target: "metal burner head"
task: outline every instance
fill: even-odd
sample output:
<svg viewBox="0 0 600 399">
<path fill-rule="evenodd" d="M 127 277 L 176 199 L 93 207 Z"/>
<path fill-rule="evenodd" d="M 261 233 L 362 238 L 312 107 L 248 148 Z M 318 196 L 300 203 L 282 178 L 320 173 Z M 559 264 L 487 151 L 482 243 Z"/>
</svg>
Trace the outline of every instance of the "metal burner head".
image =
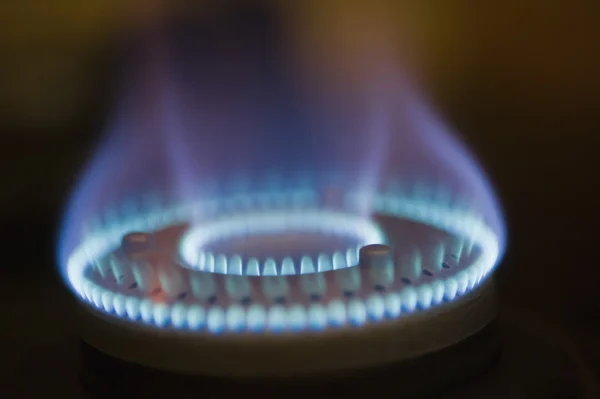
<svg viewBox="0 0 600 399">
<path fill-rule="evenodd" d="M 398 196 L 395 192 L 383 193 L 376 203 L 381 204 L 374 216 L 368 218 L 352 211 L 353 192 L 346 193 L 348 205 L 345 211 L 329 209 L 321 204 L 317 191 L 304 203 L 294 202 L 295 192 L 277 194 L 277 203 L 267 195 L 245 195 L 242 206 L 232 213 L 232 203 L 222 202 L 203 215 L 205 222 L 191 224 L 195 209 L 207 209 L 202 203 L 186 202 L 139 217 L 96 233 L 71 259 L 71 276 L 80 295 L 93 309 L 113 318 L 145 328 L 187 332 L 200 335 L 313 334 L 332 329 L 353 329 L 363 326 L 387 325 L 392 321 L 400 323 L 410 315 L 432 311 L 480 289 L 493 267 L 498 254 L 498 245 L 491 230 L 477 218 L 442 208 L 435 204 Z M 139 232 L 140 225 L 145 225 L 152 233 Z"/>
</svg>

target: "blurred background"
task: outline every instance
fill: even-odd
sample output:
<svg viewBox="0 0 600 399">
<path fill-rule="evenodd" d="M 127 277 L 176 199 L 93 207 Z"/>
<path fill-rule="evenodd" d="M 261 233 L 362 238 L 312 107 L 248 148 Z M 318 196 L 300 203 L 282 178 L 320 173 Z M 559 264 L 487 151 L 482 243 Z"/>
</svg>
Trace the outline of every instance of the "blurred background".
<svg viewBox="0 0 600 399">
<path fill-rule="evenodd" d="M 0 5 L 0 182 L 0 217 L 8 238 L 4 247 L 11 260 L 4 263 L 0 311 L 9 316 L 9 342 L 20 342 L 19 351 L 8 351 L 16 366 L 10 376 L 24 375 L 36 358 L 35 354 L 72 327 L 59 290 L 47 288 L 58 284 L 55 275 L 55 235 L 64 201 L 87 157 L 91 154 L 113 104 L 119 70 L 118 53 L 124 38 L 159 15 L 187 15 L 212 24 L 227 24 L 232 16 L 256 6 L 269 8 L 282 22 L 282 33 L 299 65 L 309 70 L 319 61 L 315 76 L 344 85 L 360 78 L 370 61 L 361 56 L 376 41 L 398 48 L 423 90 L 442 113 L 449 126 L 461 133 L 487 169 L 504 207 L 508 229 L 508 249 L 498 276 L 503 306 L 515 308 L 550 325 L 575 343 L 587 362 L 600 371 L 600 288 L 599 225 L 600 76 L 600 2 L 579 0 L 567 2 L 530 0 L 493 2 L 467 0 L 421 2 L 330 0 L 307 0 L 300 2 L 239 1 L 169 2 L 125 0 L 57 0 L 49 2 L 7 0 Z M 41 339 L 38 330 L 53 326 Z"/>
</svg>

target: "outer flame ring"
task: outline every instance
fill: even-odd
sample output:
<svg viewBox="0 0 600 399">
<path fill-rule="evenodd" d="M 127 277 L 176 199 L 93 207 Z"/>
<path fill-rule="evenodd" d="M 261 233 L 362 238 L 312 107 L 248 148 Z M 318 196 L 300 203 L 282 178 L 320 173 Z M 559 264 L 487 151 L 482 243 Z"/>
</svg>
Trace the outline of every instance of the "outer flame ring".
<svg viewBox="0 0 600 399">
<path fill-rule="evenodd" d="M 466 238 L 480 248 L 479 255 L 471 264 L 454 275 L 420 286 L 418 293 L 413 287 L 406 287 L 397 292 L 390 292 L 385 301 L 395 308 L 402 302 L 404 311 L 394 313 L 393 318 L 419 310 L 419 292 L 432 294 L 423 296 L 427 302 L 421 309 L 428 309 L 442 303 L 443 299 L 450 301 L 471 291 L 487 277 L 495 265 L 499 255 L 499 240 L 491 229 L 484 221 L 467 210 L 457 210 L 438 202 L 401 196 L 394 193 L 385 193 L 373 198 L 375 212 L 419 222 Z M 84 273 L 89 264 L 89 260 L 98 258 L 119 244 L 120 237 L 130 231 L 159 229 L 176 223 L 189 221 L 198 209 L 203 207 L 203 203 L 185 203 L 154 213 L 149 221 L 147 215 L 140 215 L 120 223 L 115 223 L 109 228 L 97 231 L 86 236 L 82 244 L 73 251 L 67 262 L 67 274 L 69 282 L 80 297 L 91 303 L 100 311 L 110 304 L 118 299 L 121 305 L 138 299 L 133 297 L 116 296 L 111 292 L 102 290 L 86 278 Z M 154 309 L 150 309 L 148 324 L 162 328 L 168 315 L 181 310 L 167 304 L 161 304 Z M 347 198 L 349 203 L 361 198 L 359 193 L 348 193 Z"/>
</svg>

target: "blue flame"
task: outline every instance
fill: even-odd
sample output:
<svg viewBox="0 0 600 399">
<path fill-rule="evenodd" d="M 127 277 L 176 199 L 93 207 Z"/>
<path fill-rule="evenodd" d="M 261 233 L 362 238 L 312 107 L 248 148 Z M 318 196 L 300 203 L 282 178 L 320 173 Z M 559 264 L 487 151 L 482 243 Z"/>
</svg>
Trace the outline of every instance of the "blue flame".
<svg viewBox="0 0 600 399">
<path fill-rule="evenodd" d="M 188 304 L 178 301 L 155 301 L 151 298 L 114 289 L 90 278 L 88 262 L 98 260 L 119 242 L 121 236 L 142 226 L 150 229 L 168 226 L 187 220 L 195 207 L 189 203 L 178 209 L 165 209 L 150 220 L 145 220 L 142 215 L 111 226 L 89 235 L 82 246 L 72 253 L 67 263 L 67 277 L 78 295 L 102 312 L 161 328 L 171 326 L 177 328 L 220 333 L 226 331 L 274 332 L 310 329 L 319 331 L 326 327 L 340 327 L 347 324 L 357 326 L 370 321 L 375 323 L 412 314 L 462 297 L 482 284 L 495 265 L 499 255 L 498 242 L 494 233 L 487 225 L 466 211 L 449 211 L 445 205 L 401 196 L 394 192 L 386 192 L 377 200 L 378 212 L 402 219 L 411 220 L 452 232 L 477 244 L 481 251 L 474 261 L 452 273 L 437 271 L 431 282 L 421 282 L 415 286 L 404 278 L 398 290 L 390 290 L 385 293 L 367 292 L 366 296 L 357 295 L 348 300 L 333 297 L 328 303 L 308 305 L 300 302 L 287 307 L 278 304 L 266 306 L 259 302 L 245 308 L 240 304 L 205 306 L 195 302 Z M 261 279 L 263 295 L 275 298 L 288 296 L 292 285 L 299 283 L 283 272 L 283 265 L 278 269 L 274 260 L 269 259 L 261 266 L 256 259 L 249 259 L 245 268 L 241 266 L 241 273 L 226 269 L 218 270 L 218 264 L 233 264 L 238 254 L 228 259 L 219 255 L 224 261 L 201 262 L 199 271 L 190 272 L 189 277 L 192 290 L 201 298 L 214 295 L 218 286 L 224 286 L 231 298 L 245 296 L 238 280 L 230 289 L 231 279 Z M 385 269 L 352 267 L 357 263 L 356 252 L 348 251 L 347 257 L 340 253 L 333 254 L 330 270 L 314 270 L 313 259 L 303 257 L 300 262 L 300 289 L 310 295 L 327 289 L 316 281 L 321 276 L 344 290 L 359 291 L 363 280 L 385 283 L 380 278 Z M 343 215 L 333 217 L 321 212 L 318 218 L 300 211 L 302 229 L 336 228 L 340 222 L 349 220 Z M 354 234 L 368 234 L 364 241 L 386 241 L 375 226 L 366 228 L 354 226 Z M 183 281 L 170 274 L 169 280 L 161 282 L 165 290 L 178 294 L 177 283 Z M 272 227 L 280 228 L 280 218 L 268 212 L 258 219 L 276 221 Z M 233 219 L 227 229 L 238 234 L 244 225 Z M 207 225 L 208 234 L 219 234 L 218 227 L 216 232 Z M 438 259 L 435 265 L 444 267 L 444 261 Z M 197 233 L 193 230 L 189 233 L 193 236 Z"/>
<path fill-rule="evenodd" d="M 321 329 L 388 319 L 453 300 L 478 286 L 492 271 L 504 251 L 505 231 L 499 206 L 488 179 L 470 153 L 463 147 L 411 86 L 390 72 L 377 76 L 377 84 L 364 89 L 368 96 L 342 98 L 339 104 L 325 104 L 317 98 L 301 98 L 290 83 L 276 75 L 253 71 L 249 62 L 229 63 L 227 69 L 199 73 L 191 79 L 178 67 L 181 56 L 154 47 L 141 62 L 143 68 L 129 79 L 128 90 L 104 139 L 84 172 L 67 206 L 58 251 L 60 268 L 65 280 L 81 299 L 108 313 L 157 326 L 194 329 L 205 328 L 210 332 Z M 461 238 L 480 248 L 476 260 L 455 272 L 423 273 L 434 278 L 430 283 L 414 284 L 408 276 L 403 276 L 401 290 L 350 298 L 330 298 L 328 303 L 263 306 L 259 304 L 204 307 L 196 304 L 153 302 L 147 297 L 128 296 L 99 285 L 89 278 L 89 272 L 103 256 L 115 249 L 124 233 L 139 230 L 150 232 L 184 222 L 193 225 L 180 243 L 182 261 L 192 269 L 197 265 L 202 273 L 246 275 L 255 278 L 335 273 L 340 285 L 351 284 L 357 259 L 347 260 L 342 252 L 293 254 L 279 260 L 242 259 L 239 253 L 214 253 L 205 248 L 208 242 L 240 233 L 258 233 L 267 225 L 278 234 L 299 228 L 321 232 L 329 226 L 337 234 L 353 230 L 355 241 L 345 252 L 353 255 L 357 244 L 382 243 L 386 238 L 374 220 L 374 214 L 413 221 Z M 436 266 L 445 265 L 443 249 Z M 418 256 L 410 261 L 421 267 Z M 211 259 L 200 266 L 198 259 Z"/>
</svg>

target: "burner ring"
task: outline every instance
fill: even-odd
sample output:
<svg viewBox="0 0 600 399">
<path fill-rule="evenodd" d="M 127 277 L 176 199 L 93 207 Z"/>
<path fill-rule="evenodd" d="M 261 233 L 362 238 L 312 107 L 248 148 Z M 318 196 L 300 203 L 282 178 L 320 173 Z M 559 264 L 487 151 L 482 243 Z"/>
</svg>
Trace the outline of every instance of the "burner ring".
<svg viewBox="0 0 600 399">
<path fill-rule="evenodd" d="M 467 209 L 461 209 L 444 202 L 401 195 L 397 192 L 388 191 L 377 194 L 373 199 L 372 213 L 433 228 L 465 240 L 465 249 L 472 254 L 460 265 L 441 267 L 432 274 L 423 272 L 423 280 L 412 284 L 397 274 L 394 288 L 380 291 L 377 285 L 369 286 L 369 295 L 345 296 L 320 298 L 306 306 L 303 313 L 294 301 L 283 304 L 276 302 L 266 307 L 259 303 L 247 304 L 241 302 L 231 305 L 193 304 L 189 306 L 174 300 L 156 303 L 153 298 L 135 296 L 125 291 L 115 292 L 89 279 L 95 262 L 120 247 L 124 236 L 137 231 L 157 231 L 194 221 L 199 209 L 208 209 L 202 202 L 188 202 L 142 212 L 124 219 L 114 218 L 120 212 L 111 212 L 109 225 L 88 232 L 67 260 L 67 280 L 83 300 L 88 321 L 82 335 L 86 341 L 119 357 L 128 358 L 127 348 L 130 344 L 122 333 L 130 331 L 138 338 L 142 336 L 153 342 L 159 336 L 158 343 L 168 351 L 139 360 L 149 365 L 197 372 L 220 373 L 213 364 L 200 364 L 208 349 L 226 352 L 237 347 L 253 348 L 252 356 L 248 351 L 248 361 L 262 351 L 270 353 L 281 350 L 281 361 L 288 358 L 290 366 L 281 371 L 275 361 L 269 368 L 255 373 L 276 374 L 293 370 L 301 365 L 293 359 L 303 359 L 309 354 L 291 343 L 304 344 L 315 341 L 309 352 L 314 358 L 311 368 L 324 370 L 346 365 L 361 366 L 381 361 L 411 357 L 450 345 L 476 332 L 494 316 L 493 289 L 488 278 L 496 263 L 499 253 L 499 238 L 481 217 Z M 178 266 L 179 271 L 209 276 L 220 281 L 219 288 L 229 278 L 246 277 L 258 284 L 270 279 L 285 279 L 295 287 L 301 287 L 300 280 L 305 277 L 326 275 L 333 282 L 347 271 L 359 271 L 365 277 L 371 273 L 371 268 L 360 266 L 303 275 L 275 276 L 233 276 Z M 365 338 L 372 339 L 381 349 L 369 356 L 361 351 Z M 350 215 L 358 213 L 352 204 L 360 193 L 348 192 L 343 196 Z M 350 347 L 346 341 L 355 339 L 363 342 L 345 355 L 333 355 Z M 325 363 L 322 359 L 321 345 L 331 347 L 331 358 Z M 191 363 L 183 366 L 181 356 L 168 352 L 181 353 L 184 347 Z M 298 207 L 295 211 L 303 212 L 318 207 L 313 203 Z M 235 372 L 241 375 L 255 372 L 243 367 Z M 370 253 L 373 262 L 381 264 L 378 253 Z M 110 349 L 117 340 L 123 344 L 122 349 Z M 208 215 L 210 220 L 221 213 L 214 209 Z M 244 306 L 246 318 L 253 323 L 242 324 Z M 432 338 L 421 342 L 425 330 Z M 229 361 L 222 370 L 235 368 Z M 390 235 L 392 246 L 397 241 Z M 261 213 L 270 207 L 261 207 Z M 448 315 L 452 320 L 442 321 Z"/>
<path fill-rule="evenodd" d="M 317 209 L 293 209 L 286 210 L 254 212 L 223 217 L 214 221 L 195 226 L 188 230 L 181 240 L 180 249 L 180 256 L 185 266 L 194 269 L 222 274 L 247 275 L 259 276 L 263 270 L 263 276 L 306 274 L 340 269 L 346 267 L 355 266 L 358 262 L 358 252 L 361 247 L 371 244 L 386 242 L 384 234 L 375 222 L 367 218 L 351 214 Z M 244 271 L 240 254 L 229 255 L 224 253 L 217 253 L 204 249 L 214 242 L 223 241 L 234 238 L 261 235 L 275 235 L 285 233 L 304 233 L 327 236 L 349 238 L 357 244 L 329 255 L 322 251 L 316 251 L 317 255 L 305 253 L 295 262 L 291 256 L 284 256 L 280 263 L 272 257 L 267 257 L 262 264 L 255 258 L 251 259 Z M 300 264 L 300 272 L 296 268 L 295 263 Z"/>
<path fill-rule="evenodd" d="M 363 307 L 367 306 L 371 317 L 379 321 L 385 319 L 381 310 L 390 318 L 417 312 L 441 305 L 445 301 L 451 301 L 473 290 L 483 281 L 493 268 L 498 256 L 498 242 L 494 233 L 481 219 L 467 211 L 457 210 L 436 202 L 399 196 L 395 193 L 382 193 L 375 200 L 374 212 L 400 219 L 410 220 L 464 237 L 471 242 L 469 246 L 479 248 L 477 256 L 465 267 L 445 271 L 431 281 L 413 287 L 408 280 L 403 287 L 385 294 L 377 292 L 362 298 L 365 303 L 357 305 L 351 296 L 337 297 L 347 304 L 346 313 L 357 314 L 357 324 L 362 324 Z M 163 328 L 169 317 L 176 328 L 183 319 L 192 328 L 195 324 L 195 314 L 198 306 L 191 306 L 183 313 L 177 303 L 160 303 L 155 306 L 151 298 L 139 298 L 124 292 L 119 293 L 95 283 L 86 273 L 93 266 L 89 263 L 100 259 L 119 245 L 122 237 L 130 232 L 143 230 L 152 231 L 193 220 L 194 212 L 203 205 L 193 202 L 169 207 L 159 212 L 153 211 L 150 219 L 146 213 L 114 224 L 106 228 L 86 235 L 83 243 L 72 253 L 67 264 L 67 278 L 77 293 L 97 310 L 114 314 L 120 318 L 126 315 L 141 315 L 142 320 L 156 328 Z M 213 321 L 218 321 L 218 333 L 223 326 L 224 308 L 210 306 L 205 308 L 202 319 L 209 316 L 206 311 L 211 311 Z M 319 308 L 306 316 L 314 318 L 319 326 L 323 325 L 322 319 L 326 312 Z M 336 324 L 335 314 L 340 306 L 335 301 L 331 301 L 332 325 Z M 235 307 L 231 312 L 233 331 L 237 328 Z M 323 274 L 336 274 L 353 268 L 344 268 Z M 349 203 L 355 197 L 350 191 L 346 197 Z M 273 306 L 273 320 L 277 319 L 277 306 Z M 376 236 L 376 229 L 372 226 L 372 237 Z M 293 278 L 297 276 L 291 275 L 280 277 Z M 267 276 L 254 278 L 272 278 Z M 431 276 L 429 271 L 424 275 Z"/>
</svg>

